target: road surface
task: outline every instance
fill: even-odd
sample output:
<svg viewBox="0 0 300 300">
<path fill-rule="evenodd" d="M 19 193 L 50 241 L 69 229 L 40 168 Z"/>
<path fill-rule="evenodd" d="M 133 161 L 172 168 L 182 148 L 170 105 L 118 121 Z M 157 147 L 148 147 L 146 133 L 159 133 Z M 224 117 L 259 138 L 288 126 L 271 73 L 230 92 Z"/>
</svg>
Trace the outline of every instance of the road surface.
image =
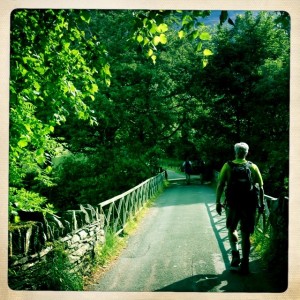
<svg viewBox="0 0 300 300">
<path fill-rule="evenodd" d="M 183 176 L 169 170 L 170 185 L 158 198 L 153 206 L 142 220 L 136 233 L 129 238 L 128 244 L 118 259 L 108 271 L 100 278 L 98 282 L 89 286 L 87 290 L 96 291 L 141 292 L 162 292 L 166 291 L 175 292 L 276 292 L 276 288 L 272 287 L 270 275 L 263 270 L 259 262 L 259 258 L 252 255 L 250 263 L 251 275 L 243 276 L 229 271 L 230 261 L 230 251 L 225 224 L 225 217 L 217 215 L 215 208 L 215 190 L 208 184 L 201 184 L 197 176 L 193 176 L 191 184 L 186 184 Z"/>
</svg>

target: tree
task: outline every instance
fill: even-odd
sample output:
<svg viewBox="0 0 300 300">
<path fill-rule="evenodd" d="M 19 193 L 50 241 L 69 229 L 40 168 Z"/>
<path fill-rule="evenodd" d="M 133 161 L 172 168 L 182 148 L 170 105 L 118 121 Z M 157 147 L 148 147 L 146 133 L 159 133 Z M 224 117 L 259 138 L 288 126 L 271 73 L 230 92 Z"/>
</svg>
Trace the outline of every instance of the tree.
<svg viewBox="0 0 300 300">
<path fill-rule="evenodd" d="M 39 200 L 39 188 L 53 185 L 51 177 L 51 157 L 56 155 L 58 150 L 58 141 L 51 137 L 56 127 L 64 122 L 69 117 L 88 119 L 91 124 L 95 122 L 88 105 L 98 91 L 98 87 L 95 81 L 95 77 L 100 77 L 103 81 L 109 75 L 100 43 L 91 36 L 87 36 L 84 30 L 85 24 L 89 22 L 88 15 L 84 11 L 22 10 L 17 10 L 12 13 L 11 48 L 10 101 L 10 151 L 9 155 L 10 163 L 10 208 L 12 213 L 16 213 L 16 209 L 22 209 L 23 201 L 19 200 L 25 198 L 28 203 L 32 201 L 41 203 L 33 208 L 42 210 L 45 200 L 42 196 Z M 94 59 L 92 53 L 96 55 L 97 60 Z"/>
<path fill-rule="evenodd" d="M 288 163 L 289 77 L 289 36 L 286 30 L 274 22 L 276 15 L 272 13 L 261 12 L 256 16 L 248 12 L 238 17 L 233 27 L 221 27 L 214 37 L 214 55 L 209 63 L 202 73 L 202 81 L 194 82 L 201 89 L 206 89 L 207 93 L 205 104 L 209 117 L 204 116 L 206 122 L 206 134 L 204 139 L 199 135 L 195 135 L 196 138 L 205 141 L 198 144 L 205 149 L 215 141 L 215 156 L 220 159 L 220 163 L 232 153 L 232 144 L 241 140 L 248 141 L 253 150 L 252 159 L 262 164 L 266 182 L 270 182 L 267 186 L 271 193 L 275 195 L 280 192 L 275 183 L 279 183 L 281 191 L 288 174 L 287 167 Z M 202 115 L 197 121 L 199 132 L 203 131 Z M 276 170 L 281 170 L 280 174 L 271 172 L 269 168 L 276 165 Z M 259 145 L 258 150 L 254 148 Z"/>
</svg>

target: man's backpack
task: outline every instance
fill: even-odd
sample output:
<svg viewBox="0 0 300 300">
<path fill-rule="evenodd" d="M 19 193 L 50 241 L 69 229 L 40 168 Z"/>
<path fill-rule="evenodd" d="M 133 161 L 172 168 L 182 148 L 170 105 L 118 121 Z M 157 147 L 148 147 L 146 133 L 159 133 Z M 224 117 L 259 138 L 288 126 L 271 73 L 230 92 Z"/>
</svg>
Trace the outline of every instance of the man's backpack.
<svg viewBox="0 0 300 300">
<path fill-rule="evenodd" d="M 249 161 L 245 163 L 240 164 L 236 164 L 231 161 L 227 161 L 231 169 L 230 172 L 230 176 L 227 184 L 226 193 L 226 197 L 228 205 L 234 205 L 248 202 L 251 197 L 251 193 L 253 189 L 251 174 L 251 169 L 250 169 L 252 162 Z"/>
</svg>

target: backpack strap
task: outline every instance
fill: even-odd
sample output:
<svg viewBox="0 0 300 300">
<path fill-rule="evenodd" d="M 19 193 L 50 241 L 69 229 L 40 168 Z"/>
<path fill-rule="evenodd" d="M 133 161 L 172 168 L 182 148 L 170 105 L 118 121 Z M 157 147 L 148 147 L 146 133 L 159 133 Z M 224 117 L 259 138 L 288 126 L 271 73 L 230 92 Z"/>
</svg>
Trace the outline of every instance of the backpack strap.
<svg viewBox="0 0 300 300">
<path fill-rule="evenodd" d="M 227 162 L 230 167 L 231 167 L 237 164 L 233 163 L 234 162 L 230 160 L 228 161 Z M 247 161 L 244 163 L 241 164 L 246 164 L 249 168 L 253 163 L 251 161 Z"/>
</svg>

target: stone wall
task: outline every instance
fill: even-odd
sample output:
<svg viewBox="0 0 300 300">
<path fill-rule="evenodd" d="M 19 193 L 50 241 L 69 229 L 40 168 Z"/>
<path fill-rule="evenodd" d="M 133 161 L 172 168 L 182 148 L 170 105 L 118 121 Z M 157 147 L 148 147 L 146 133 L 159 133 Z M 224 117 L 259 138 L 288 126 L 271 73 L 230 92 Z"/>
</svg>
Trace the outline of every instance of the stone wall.
<svg viewBox="0 0 300 300">
<path fill-rule="evenodd" d="M 8 261 L 9 265 L 9 274 L 8 278 L 9 286 L 13 289 L 22 290 L 26 289 L 33 290 L 38 289 L 38 274 L 41 265 L 50 257 L 57 245 L 62 249 L 67 256 L 73 271 L 85 275 L 89 273 L 92 265 L 90 261 L 94 258 L 96 246 L 105 242 L 104 223 L 104 216 L 99 213 L 99 211 L 88 205 L 87 207 L 80 206 L 80 210 L 67 211 L 60 216 L 48 215 L 45 216 L 38 213 L 28 213 L 20 214 L 21 222 L 9 228 L 9 257 Z"/>
</svg>

